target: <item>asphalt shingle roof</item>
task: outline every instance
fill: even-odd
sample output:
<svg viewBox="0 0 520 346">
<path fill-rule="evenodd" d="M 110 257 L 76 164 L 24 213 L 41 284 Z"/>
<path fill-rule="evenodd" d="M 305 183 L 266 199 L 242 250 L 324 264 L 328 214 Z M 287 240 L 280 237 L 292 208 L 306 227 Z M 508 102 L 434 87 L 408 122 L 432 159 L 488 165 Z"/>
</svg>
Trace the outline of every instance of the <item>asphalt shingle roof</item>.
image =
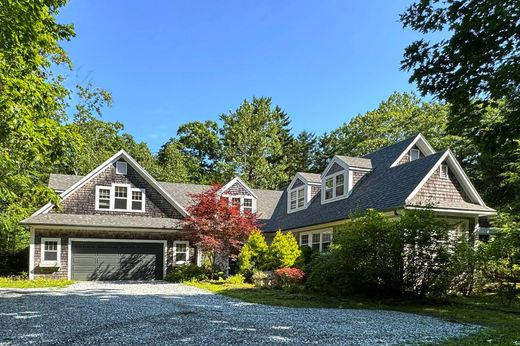
<svg viewBox="0 0 520 346">
<path fill-rule="evenodd" d="M 308 182 L 321 183 L 321 176 L 320 174 L 304 172 L 297 172 L 305 178 Z"/>
<path fill-rule="evenodd" d="M 372 168 L 372 164 L 371 159 L 358 157 L 354 157 L 337 155 L 335 156 L 344 162 L 349 166 L 351 167 L 368 168 Z"/>
</svg>

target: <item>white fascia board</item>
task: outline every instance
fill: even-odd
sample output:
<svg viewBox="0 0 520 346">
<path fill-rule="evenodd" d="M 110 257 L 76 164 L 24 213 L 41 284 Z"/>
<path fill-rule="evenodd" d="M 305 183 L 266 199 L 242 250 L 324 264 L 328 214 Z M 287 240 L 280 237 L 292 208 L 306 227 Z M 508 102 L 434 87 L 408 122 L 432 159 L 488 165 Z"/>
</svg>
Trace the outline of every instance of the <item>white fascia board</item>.
<svg viewBox="0 0 520 346">
<path fill-rule="evenodd" d="M 218 194 L 224 194 L 226 190 L 230 188 L 233 184 L 237 182 L 241 184 L 247 191 L 248 193 L 256 199 L 257 199 L 257 195 L 249 188 L 247 184 L 238 177 L 235 177 L 221 188 L 218 192 Z"/>
<path fill-rule="evenodd" d="M 428 142 L 422 135 L 423 134 L 418 134 L 415 138 L 408 146 L 399 156 L 392 164 L 390 167 L 393 167 L 399 164 L 399 163 L 402 159 L 410 150 L 412 148 L 416 145 L 420 148 L 423 153 L 423 154 L 428 155 L 435 153 L 435 151 L 431 145 Z"/>
<path fill-rule="evenodd" d="M 439 208 L 431 207 L 423 206 L 425 207 L 417 206 L 405 206 L 405 209 L 414 210 L 432 210 L 432 211 L 449 215 L 454 214 L 458 215 L 475 216 L 475 215 L 482 216 L 490 216 L 498 214 L 496 211 L 486 211 L 472 210 L 452 208 Z"/>
</svg>

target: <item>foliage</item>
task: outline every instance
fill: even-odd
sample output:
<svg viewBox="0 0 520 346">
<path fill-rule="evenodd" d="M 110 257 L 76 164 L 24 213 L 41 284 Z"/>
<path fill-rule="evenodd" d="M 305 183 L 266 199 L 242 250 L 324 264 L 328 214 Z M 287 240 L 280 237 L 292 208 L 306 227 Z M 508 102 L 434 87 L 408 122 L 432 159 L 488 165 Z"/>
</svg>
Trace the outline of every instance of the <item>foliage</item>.
<svg viewBox="0 0 520 346">
<path fill-rule="evenodd" d="M 253 273 L 253 269 L 261 269 L 265 268 L 266 264 L 268 248 L 265 238 L 260 230 L 253 230 L 250 234 L 247 241 L 242 248 L 238 257 L 240 272 L 245 275 L 246 278 L 250 279 Z"/>
<path fill-rule="evenodd" d="M 306 273 L 301 270 L 297 268 L 282 268 L 274 271 L 275 279 L 276 284 L 282 287 L 300 285 L 304 283 L 306 275 Z"/>
<path fill-rule="evenodd" d="M 475 175 L 480 186 L 486 187 L 485 199 L 504 208 L 519 212 L 520 201 L 517 197 L 520 190 L 520 181 L 507 179 L 518 174 L 520 156 L 513 154 L 519 151 L 520 129 L 520 96 L 518 86 L 520 82 L 520 41 L 519 20 L 520 2 L 513 0 L 483 1 L 477 0 L 458 0 L 446 2 L 438 0 L 414 2 L 400 17 L 403 25 L 429 37 L 414 41 L 406 48 L 402 68 L 412 72 L 410 81 L 416 83 L 423 95 L 431 94 L 442 100 L 451 104 L 450 125 L 452 132 L 467 138 L 476 149 L 477 171 Z M 437 32 L 448 33 L 447 37 L 432 41 L 431 36 Z"/>
<path fill-rule="evenodd" d="M 382 213 L 370 209 L 365 215 L 356 217 L 346 222 L 344 226 L 335 230 L 334 243 L 329 253 L 319 256 L 313 261 L 307 284 L 311 290 L 325 289 L 334 294 L 344 295 L 351 293 L 373 296 L 401 296 L 409 293 L 420 298 L 447 294 L 452 279 L 448 276 L 450 260 L 448 226 L 444 221 L 436 218 L 430 210 L 406 211 L 398 218 L 386 216 Z"/>
<path fill-rule="evenodd" d="M 63 288 L 68 286 L 74 283 L 74 281 L 63 279 L 54 279 L 38 278 L 31 280 L 26 279 L 28 278 L 12 277 L 0 277 L 0 288 L 39 288 L 54 287 Z"/>
<path fill-rule="evenodd" d="M 283 148 L 288 154 L 288 160 L 287 173 L 290 179 L 298 172 L 317 172 L 316 161 L 316 154 L 318 151 L 318 140 L 316 134 L 306 131 L 302 131 L 297 137 L 292 140 L 288 146 Z"/>
<path fill-rule="evenodd" d="M 235 275 L 230 276 L 226 279 L 226 283 L 238 285 L 243 284 L 245 281 L 245 277 L 241 274 L 237 274 Z"/>
<path fill-rule="evenodd" d="M 208 278 L 208 274 L 205 268 L 196 265 L 191 263 L 189 264 L 179 265 L 174 267 L 171 272 L 166 275 L 166 281 L 175 282 L 182 282 L 194 280 L 203 280 Z"/>
<path fill-rule="evenodd" d="M 273 270 L 275 269 L 292 267 L 301 254 L 298 243 L 295 237 L 291 232 L 283 233 L 281 231 L 277 231 L 268 249 L 267 258 L 266 269 Z"/>
<path fill-rule="evenodd" d="M 270 272 L 262 271 L 255 269 L 254 268 L 251 278 L 252 283 L 256 286 L 259 287 L 267 287 L 271 285 L 272 277 L 271 273 Z"/>
<path fill-rule="evenodd" d="M 228 201 L 220 197 L 218 193 L 221 187 L 220 185 L 214 185 L 205 192 L 191 195 L 194 203 L 187 208 L 189 215 L 185 218 L 184 229 L 191 235 L 193 243 L 203 251 L 209 255 L 211 264 L 211 274 L 216 273 L 218 262 L 219 257 L 226 258 L 237 254 L 249 235 L 257 226 L 256 215 L 249 213 L 241 213 L 239 208 L 228 203 Z"/>
</svg>

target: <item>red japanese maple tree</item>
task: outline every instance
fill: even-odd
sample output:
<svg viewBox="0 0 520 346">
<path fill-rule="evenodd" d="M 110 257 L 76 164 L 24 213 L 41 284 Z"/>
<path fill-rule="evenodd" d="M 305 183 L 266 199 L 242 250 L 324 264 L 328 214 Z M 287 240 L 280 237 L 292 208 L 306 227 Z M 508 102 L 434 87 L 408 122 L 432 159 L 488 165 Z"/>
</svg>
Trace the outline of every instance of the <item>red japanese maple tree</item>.
<svg viewBox="0 0 520 346">
<path fill-rule="evenodd" d="M 247 239 L 251 231 L 257 228 L 257 222 L 255 214 L 248 212 L 241 212 L 239 206 L 231 205 L 226 198 L 220 197 L 218 193 L 222 185 L 212 185 L 210 189 L 204 192 L 190 195 L 194 202 L 187 210 L 189 214 L 186 218 L 184 224 L 184 230 L 190 233 L 193 243 L 208 255 L 211 263 L 211 268 L 212 274 L 216 271 L 217 259 L 236 255 Z"/>
</svg>

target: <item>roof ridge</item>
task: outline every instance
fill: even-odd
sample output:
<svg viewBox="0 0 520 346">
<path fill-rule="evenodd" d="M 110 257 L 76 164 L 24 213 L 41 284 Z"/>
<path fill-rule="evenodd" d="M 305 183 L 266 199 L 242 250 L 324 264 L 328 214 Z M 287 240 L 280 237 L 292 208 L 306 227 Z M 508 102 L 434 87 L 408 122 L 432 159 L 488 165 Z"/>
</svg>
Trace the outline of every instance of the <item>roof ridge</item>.
<svg viewBox="0 0 520 346">
<path fill-rule="evenodd" d="M 414 139 L 420 134 L 416 134 L 416 135 L 402 140 L 397 142 L 380 148 L 373 151 L 362 156 L 360 157 L 362 158 L 366 158 L 366 156 L 371 155 L 383 150 L 397 145 Z"/>
</svg>

